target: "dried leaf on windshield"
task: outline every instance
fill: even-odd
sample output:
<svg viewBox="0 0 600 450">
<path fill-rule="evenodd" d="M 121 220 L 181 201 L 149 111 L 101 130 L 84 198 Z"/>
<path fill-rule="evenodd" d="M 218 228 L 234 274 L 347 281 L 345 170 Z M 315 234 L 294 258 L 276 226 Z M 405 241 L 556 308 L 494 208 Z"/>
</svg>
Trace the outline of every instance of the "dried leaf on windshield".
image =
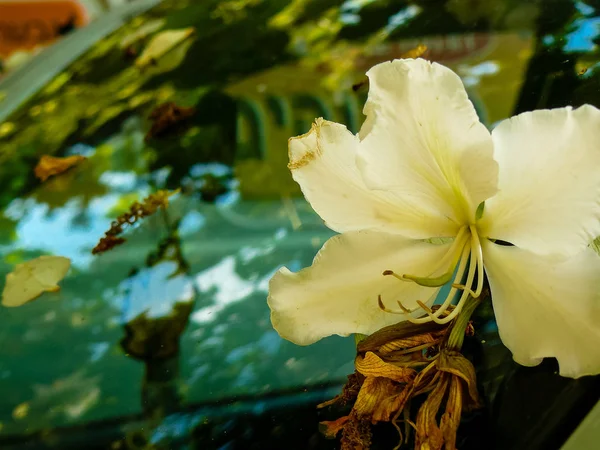
<svg viewBox="0 0 600 450">
<path fill-rule="evenodd" d="M 160 190 L 145 198 L 141 203 L 136 201 L 130 206 L 129 210 L 119 216 L 116 220 L 112 222 L 111 226 L 92 251 L 92 254 L 97 254 L 105 252 L 115 247 L 124 243 L 127 239 L 118 236 L 124 232 L 126 225 L 132 225 L 142 218 L 152 215 L 160 208 L 166 208 L 170 197 L 180 191 L 178 190 L 174 191 Z"/>
<path fill-rule="evenodd" d="M 43 155 L 40 159 L 34 170 L 35 176 L 43 182 L 46 181 L 49 177 L 60 174 L 77 165 L 86 160 L 86 157 L 80 155 L 76 155 L 65 157 L 55 157 L 48 155 Z"/>
<path fill-rule="evenodd" d="M 70 259 L 62 256 L 41 256 L 32 260 L 17 265 L 13 271 L 6 276 L 6 281 L 2 295 L 2 305 L 8 307 L 17 307 L 35 299 L 45 292 L 57 292 L 60 288 L 57 283 L 61 281 L 67 273 L 70 267 L 71 263 Z"/>
</svg>

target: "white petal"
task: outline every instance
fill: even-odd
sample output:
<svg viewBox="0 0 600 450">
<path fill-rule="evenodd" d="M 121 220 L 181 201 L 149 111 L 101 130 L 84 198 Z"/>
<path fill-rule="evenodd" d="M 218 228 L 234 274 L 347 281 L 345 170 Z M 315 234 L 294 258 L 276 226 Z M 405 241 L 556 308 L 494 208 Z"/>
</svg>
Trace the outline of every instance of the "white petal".
<svg viewBox="0 0 600 450">
<path fill-rule="evenodd" d="M 438 219 L 451 223 L 462 223 L 472 218 L 479 203 L 496 193 L 498 167 L 493 158 L 493 149 L 490 133 L 480 121 L 459 77 L 446 67 L 420 59 L 414 60 L 407 59 L 383 63 L 372 68 L 368 73 L 370 84 L 368 100 L 364 109 L 367 118 L 360 132 L 361 143 L 357 162 L 368 187 L 393 191 L 406 209 L 427 209 L 427 216 L 435 215 Z"/>
<path fill-rule="evenodd" d="M 600 258 L 589 248 L 569 259 L 557 261 L 555 257 L 538 255 L 516 247 L 500 246 L 484 240 L 483 244 L 485 267 L 489 279 L 495 313 L 501 339 L 513 354 L 515 361 L 526 366 L 538 365 L 544 357 L 556 357 L 559 363 L 561 376 L 576 377 L 600 373 Z"/>
<path fill-rule="evenodd" d="M 397 300 L 401 301 L 406 308 L 416 308 L 416 300 L 432 303 L 435 295 L 439 289 L 421 287 L 414 283 L 399 280 L 393 277 L 381 275 L 384 270 L 392 270 L 397 273 L 430 276 L 439 260 L 449 248 L 449 244 L 435 245 L 408 239 L 395 235 L 370 231 L 357 231 L 335 236 L 327 241 L 315 258 L 312 266 L 295 273 L 283 267 L 270 281 L 268 302 L 271 309 L 271 320 L 274 327 L 282 337 L 300 345 L 308 345 L 324 337 L 335 334 L 344 336 L 353 333 L 370 334 L 385 326 L 405 320 L 405 316 L 383 312 L 378 306 L 378 295 L 382 296 L 383 303 L 390 309 L 399 310 Z"/>
<path fill-rule="evenodd" d="M 600 111 L 594 107 L 586 105 L 574 110 L 567 108 L 535 111 L 518 115 L 501 123 L 492 133 L 495 149 L 495 156 L 500 166 L 499 193 L 487 201 L 481 224 L 482 233 L 491 238 L 503 240 L 538 253 L 552 253 L 572 255 L 583 250 L 600 232 Z"/>
<path fill-rule="evenodd" d="M 289 144 L 290 168 L 294 179 L 299 183 L 306 198 L 314 209 L 331 229 L 340 232 L 368 229 L 397 233 L 416 238 L 427 238 L 435 236 L 456 236 L 456 226 L 427 203 L 429 199 L 418 192 L 418 185 L 411 194 L 415 201 L 409 205 L 399 202 L 395 196 L 387 192 L 371 190 L 367 188 L 356 165 L 356 152 L 360 141 L 342 125 L 321 119 L 317 119 L 310 132 L 304 135 L 290 139 Z"/>
<path fill-rule="evenodd" d="M 57 283 L 63 279 L 70 267 L 70 259 L 60 256 L 41 256 L 16 266 L 13 272 L 7 274 L 5 284 L 2 295 L 2 305 L 8 307 L 13 307 L 20 306 L 36 298 L 45 292 L 54 292 L 60 289 Z"/>
</svg>

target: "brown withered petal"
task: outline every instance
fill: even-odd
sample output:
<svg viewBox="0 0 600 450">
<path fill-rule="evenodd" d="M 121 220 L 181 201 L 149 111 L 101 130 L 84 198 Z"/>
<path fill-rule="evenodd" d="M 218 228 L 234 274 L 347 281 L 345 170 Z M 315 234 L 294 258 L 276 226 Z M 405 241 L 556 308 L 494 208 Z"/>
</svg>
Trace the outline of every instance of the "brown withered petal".
<svg viewBox="0 0 600 450">
<path fill-rule="evenodd" d="M 43 155 L 40 159 L 34 170 L 35 176 L 42 181 L 46 181 L 50 177 L 62 173 L 86 160 L 85 156 L 76 155 L 65 157 L 55 157 L 47 155 Z"/>
<path fill-rule="evenodd" d="M 398 393 L 392 396 L 387 397 L 381 401 L 373 412 L 372 421 L 374 423 L 382 421 L 389 422 L 394 415 L 399 411 L 403 410 L 407 402 L 411 397 L 413 390 L 412 382 L 401 387 L 397 386 Z"/>
<path fill-rule="evenodd" d="M 339 432 L 342 429 L 349 419 L 349 416 L 343 416 L 336 420 L 332 421 L 324 421 L 320 422 L 320 431 L 324 434 L 326 438 L 331 439 L 335 438 Z"/>
<path fill-rule="evenodd" d="M 373 352 L 367 352 L 364 357 L 360 356 L 357 357 L 355 363 L 355 367 L 357 371 L 367 377 L 382 377 L 399 382 L 408 382 L 412 380 L 417 373 L 414 369 L 403 367 L 399 367 L 393 364 L 384 361 Z"/>
<path fill-rule="evenodd" d="M 428 344 L 432 344 L 436 342 L 436 340 L 432 334 L 426 333 L 409 338 L 399 339 L 389 342 L 385 344 L 380 347 L 379 352 L 382 356 L 398 350 L 409 349 L 420 346 Z"/>
<path fill-rule="evenodd" d="M 463 399 L 462 391 L 463 387 L 461 379 L 455 376 L 452 376 L 450 382 L 445 411 L 440 420 L 440 427 L 445 443 L 445 450 L 456 450 L 456 435 L 460 422 L 462 409 Z"/>
<path fill-rule="evenodd" d="M 383 400 L 394 395 L 397 389 L 397 384 L 388 378 L 378 377 L 367 377 L 364 382 L 356 400 L 353 410 L 357 413 L 359 417 L 366 417 L 370 420 L 373 414 Z"/>
<path fill-rule="evenodd" d="M 391 341 L 410 338 L 423 334 L 443 332 L 449 326 L 446 324 L 437 324 L 433 322 L 422 324 L 414 324 L 406 321 L 383 328 L 367 337 L 357 344 L 357 352 L 362 353 L 369 351 L 378 351 L 380 347 Z"/>
<path fill-rule="evenodd" d="M 449 374 L 443 374 L 440 378 L 435 388 L 429 394 L 425 401 L 420 408 L 417 415 L 416 426 L 415 449 L 441 450 L 444 443 L 444 436 L 437 424 L 436 417 L 440 408 L 446 392 L 450 376 Z"/>
<path fill-rule="evenodd" d="M 458 352 L 454 351 L 442 351 L 439 356 L 437 363 L 438 370 L 441 371 L 450 373 L 460 378 L 466 383 L 469 396 L 465 401 L 466 410 L 476 409 L 480 407 L 481 405 L 476 383 L 476 373 L 473 364 L 466 358 Z"/>
<path fill-rule="evenodd" d="M 437 363 L 433 362 L 424 369 L 419 372 L 414 381 L 414 396 L 420 395 L 420 394 L 431 391 L 437 384 L 441 374 L 436 368 L 436 364 Z"/>
</svg>

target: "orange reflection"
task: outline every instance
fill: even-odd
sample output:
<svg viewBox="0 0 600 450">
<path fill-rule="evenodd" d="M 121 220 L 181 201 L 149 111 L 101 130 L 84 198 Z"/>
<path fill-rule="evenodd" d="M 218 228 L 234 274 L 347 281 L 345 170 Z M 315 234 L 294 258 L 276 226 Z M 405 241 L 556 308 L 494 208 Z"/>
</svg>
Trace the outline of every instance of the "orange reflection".
<svg viewBox="0 0 600 450">
<path fill-rule="evenodd" d="M 39 45 L 51 43 L 71 29 L 77 27 L 81 27 L 87 24 L 88 18 L 84 6 L 73 0 L 49 0 L 29 1 L 0 1 L 0 57 L 7 57 L 17 50 L 30 50 Z"/>
</svg>

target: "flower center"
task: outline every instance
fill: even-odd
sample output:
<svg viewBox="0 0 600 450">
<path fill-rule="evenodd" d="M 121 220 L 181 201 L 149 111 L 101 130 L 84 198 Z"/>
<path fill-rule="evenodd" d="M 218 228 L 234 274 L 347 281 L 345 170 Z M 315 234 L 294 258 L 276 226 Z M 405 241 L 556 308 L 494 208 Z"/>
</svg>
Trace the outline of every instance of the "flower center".
<svg viewBox="0 0 600 450">
<path fill-rule="evenodd" d="M 483 287 L 484 273 L 482 249 L 480 239 L 475 225 L 466 225 L 461 228 L 454 241 L 432 274 L 437 274 L 442 270 L 447 269 L 442 275 L 423 277 L 407 274 L 400 275 L 390 270 L 383 271 L 383 275 L 392 276 L 402 281 L 414 282 L 422 286 L 438 288 L 446 284 L 452 280 L 451 289 L 441 305 L 434 311 L 422 301 L 417 300 L 417 307 L 412 309 L 406 308 L 399 300 L 397 302 L 401 310 L 397 311 L 386 308 L 379 295 L 378 302 L 381 309 L 390 313 L 408 315 L 407 320 L 413 323 L 424 323 L 432 321 L 441 324 L 447 323 L 456 317 L 460 312 L 469 295 L 476 298 L 481 294 Z M 428 316 L 420 318 L 415 318 L 410 315 L 417 310 L 423 310 Z M 455 307 L 451 308 L 453 299 L 458 291 L 463 291 Z M 466 275 L 465 283 L 461 284 Z"/>
</svg>

